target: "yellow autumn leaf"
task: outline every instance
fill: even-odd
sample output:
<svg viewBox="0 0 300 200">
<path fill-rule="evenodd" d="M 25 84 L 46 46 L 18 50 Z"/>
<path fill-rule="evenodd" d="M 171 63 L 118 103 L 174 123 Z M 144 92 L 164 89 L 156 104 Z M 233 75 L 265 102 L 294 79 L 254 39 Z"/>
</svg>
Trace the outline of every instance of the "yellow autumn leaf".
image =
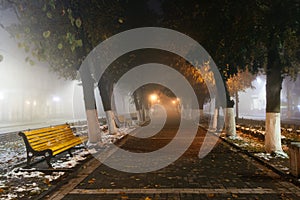
<svg viewBox="0 0 300 200">
<path fill-rule="evenodd" d="M 81 27 L 82 23 L 81 19 L 79 18 L 77 18 L 75 22 L 76 25 L 79 29 Z"/>
<path fill-rule="evenodd" d="M 50 37 L 51 33 L 49 30 L 44 32 L 43 33 L 43 37 L 46 38 Z"/>
<path fill-rule="evenodd" d="M 88 181 L 89 184 L 94 184 L 96 180 L 97 179 L 93 178 Z"/>
<path fill-rule="evenodd" d="M 63 48 L 63 44 L 61 43 L 60 42 L 57 46 L 57 48 L 61 50 Z"/>
</svg>

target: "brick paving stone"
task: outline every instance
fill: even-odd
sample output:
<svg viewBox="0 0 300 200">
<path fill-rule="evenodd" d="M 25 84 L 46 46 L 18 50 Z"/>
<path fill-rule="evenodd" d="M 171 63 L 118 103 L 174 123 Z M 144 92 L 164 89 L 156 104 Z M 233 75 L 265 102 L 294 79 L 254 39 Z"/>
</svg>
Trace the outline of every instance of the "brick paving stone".
<svg viewBox="0 0 300 200">
<path fill-rule="evenodd" d="M 300 199 L 300 189 L 292 184 L 281 179 L 281 177 L 257 163 L 257 162 L 219 140 L 217 144 L 209 154 L 200 160 L 198 154 L 200 147 L 206 133 L 203 129 L 199 128 L 197 136 L 188 151 L 171 165 L 159 170 L 147 173 L 129 173 L 123 172 L 101 165 L 93 171 L 67 195 L 63 198 L 64 200 L 83 199 L 114 199 L 123 200 L 128 199 L 132 200 L 149 199 L 180 199 L 184 200 L 215 199 Z M 157 135 L 149 139 L 138 139 L 130 136 L 122 147 L 128 151 L 143 152 L 148 152 L 159 148 L 167 144 L 174 136 L 178 127 L 170 126 L 165 128 Z M 106 194 L 100 191 L 106 191 Z"/>
</svg>

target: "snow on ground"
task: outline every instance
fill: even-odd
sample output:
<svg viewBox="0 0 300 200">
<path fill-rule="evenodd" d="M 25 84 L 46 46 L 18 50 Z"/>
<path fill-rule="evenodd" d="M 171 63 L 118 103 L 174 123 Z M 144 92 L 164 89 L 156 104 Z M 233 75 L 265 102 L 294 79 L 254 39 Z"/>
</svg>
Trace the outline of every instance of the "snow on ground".
<svg viewBox="0 0 300 200">
<path fill-rule="evenodd" d="M 264 127 L 256 125 L 255 126 L 247 125 L 243 125 L 239 124 L 241 125 L 237 125 L 237 132 L 238 138 L 228 138 L 223 136 L 224 139 L 253 155 L 253 156 L 258 158 L 284 173 L 289 174 L 289 159 L 287 154 L 289 150 L 288 147 L 288 143 L 292 141 L 299 141 L 298 131 L 291 128 L 286 129 L 281 127 L 282 133 L 282 147 L 284 152 L 278 152 L 271 154 L 265 152 L 264 145 Z"/>
<path fill-rule="evenodd" d="M 1 141 L 0 158 L 0 166 L 2 169 L 0 172 L 0 200 L 19 199 L 27 199 L 32 196 L 38 195 L 49 188 L 54 181 L 57 181 L 65 175 L 65 172 L 53 172 L 49 174 L 37 171 L 35 168 L 25 169 L 14 167 L 21 162 L 26 161 L 26 151 L 23 142 L 20 138 L 16 138 L 9 142 Z M 53 169 L 68 169 L 73 168 L 81 162 L 87 158 L 87 156 L 96 152 L 96 150 L 94 149 L 79 148 L 72 152 L 72 157 L 67 154 L 66 156 L 60 157 L 57 159 L 53 159 L 52 163 Z M 106 147 L 113 143 L 122 138 L 135 128 L 120 128 L 116 134 L 112 135 L 107 134 L 107 128 L 103 125 L 101 129 L 106 131 L 102 135 L 102 144 L 104 148 L 99 149 L 105 151 Z M 80 130 L 83 135 L 87 130 Z M 82 144 L 81 147 L 85 147 Z"/>
<path fill-rule="evenodd" d="M 12 169 L 18 164 L 24 162 L 26 158 L 26 151 L 22 138 L 16 135 L 14 137 L 8 138 L 3 138 L 5 137 L 0 138 L 0 174 L 1 174 Z"/>
</svg>

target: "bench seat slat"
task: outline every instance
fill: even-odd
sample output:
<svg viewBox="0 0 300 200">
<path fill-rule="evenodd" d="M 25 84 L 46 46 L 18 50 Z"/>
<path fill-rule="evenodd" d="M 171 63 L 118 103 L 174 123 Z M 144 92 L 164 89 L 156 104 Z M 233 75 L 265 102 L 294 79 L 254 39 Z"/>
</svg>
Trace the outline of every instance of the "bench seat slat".
<svg viewBox="0 0 300 200">
<path fill-rule="evenodd" d="M 83 139 L 79 138 L 68 138 L 70 139 L 62 140 L 59 142 L 53 142 L 51 143 L 49 142 L 45 144 L 46 143 L 41 143 L 37 145 L 33 146 L 33 149 L 37 151 L 43 151 L 41 150 L 51 149 L 51 147 L 55 146 L 64 145 L 70 141 L 71 141 L 75 140 L 80 142 L 81 143 L 85 142 L 84 139 L 83 137 Z"/>
<path fill-rule="evenodd" d="M 23 132 L 24 134 L 30 136 L 28 135 L 33 135 L 39 133 L 45 133 L 57 130 L 61 130 L 62 129 L 67 128 L 70 126 L 68 125 L 57 125 L 59 126 L 44 128 L 38 129 L 26 131 Z"/>
<path fill-rule="evenodd" d="M 78 146 L 76 145 L 82 144 L 82 140 L 81 139 L 79 140 L 74 140 L 70 141 L 67 145 L 56 146 L 53 148 L 50 149 L 53 151 L 54 155 L 56 155 L 70 148 L 71 147 Z"/>
<path fill-rule="evenodd" d="M 71 131 L 70 129 L 65 128 L 63 129 L 53 130 L 46 132 L 39 132 L 34 134 L 26 133 L 25 134 L 28 139 L 40 136 L 44 137 L 44 136 L 48 135 L 52 135 L 59 134 L 64 132 Z"/>
<path fill-rule="evenodd" d="M 68 140 L 68 139 L 76 137 L 73 133 L 69 134 L 64 134 L 64 135 L 62 134 L 58 136 L 48 137 L 43 138 L 41 137 L 37 137 L 33 139 L 29 140 L 28 140 L 32 147 L 33 147 L 40 144 L 45 144 L 47 145 L 49 143 L 60 143 L 61 141 Z"/>
<path fill-rule="evenodd" d="M 44 150 L 49 149 L 53 150 L 55 146 L 62 146 L 67 145 L 67 144 L 72 142 L 75 141 L 80 143 L 84 142 L 85 138 L 81 138 L 77 137 L 78 138 L 71 138 L 68 140 L 64 140 L 59 143 L 54 143 L 40 144 L 39 146 L 35 146 L 34 149 L 34 150 L 39 151 L 40 151 Z"/>
<path fill-rule="evenodd" d="M 19 134 L 23 139 L 26 145 L 27 155 L 27 165 L 29 165 L 32 158 L 36 156 L 45 156 L 47 163 L 51 167 L 50 161 L 51 157 L 70 149 L 74 147 L 87 141 L 88 138 L 85 136 L 81 136 L 79 137 L 75 135 L 69 125 L 65 124 L 66 125 L 59 125 L 51 127 L 32 130 L 21 132 Z"/>
<path fill-rule="evenodd" d="M 58 140 L 69 137 L 74 137 L 74 134 L 71 132 L 62 132 L 58 134 L 54 134 L 46 135 L 42 136 L 42 135 L 34 137 L 29 138 L 28 141 L 33 144 L 34 143 L 37 141 L 41 141 L 54 140 Z"/>
</svg>

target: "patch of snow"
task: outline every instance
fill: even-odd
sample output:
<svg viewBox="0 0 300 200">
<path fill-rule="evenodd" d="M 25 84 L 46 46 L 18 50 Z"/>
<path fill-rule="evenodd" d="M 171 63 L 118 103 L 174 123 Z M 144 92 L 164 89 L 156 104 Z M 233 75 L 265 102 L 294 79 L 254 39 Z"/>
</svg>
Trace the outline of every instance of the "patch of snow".
<svg viewBox="0 0 300 200">
<path fill-rule="evenodd" d="M 60 177 L 66 173 L 64 172 L 53 172 L 52 175 L 46 175 L 44 176 L 46 180 L 47 179 L 50 183 L 51 182 L 58 179 Z"/>
<path fill-rule="evenodd" d="M 11 193 L 3 195 L 3 199 L 1 196 L 0 200 L 9 200 L 16 199 L 18 197 L 17 194 L 9 194 Z"/>
<path fill-rule="evenodd" d="M 229 136 L 228 138 L 232 140 L 237 140 L 241 141 L 244 140 L 240 137 L 236 135 L 237 136 Z"/>
<path fill-rule="evenodd" d="M 285 171 L 289 171 L 289 168 L 287 167 L 282 167 L 281 170 Z"/>
<path fill-rule="evenodd" d="M 275 151 L 274 154 L 275 152 L 275 157 L 284 158 L 289 158 L 289 157 L 285 152 L 281 151 Z"/>
<path fill-rule="evenodd" d="M 268 161 L 273 158 L 270 153 L 255 153 L 254 155 L 258 157 L 262 158 Z"/>
</svg>

